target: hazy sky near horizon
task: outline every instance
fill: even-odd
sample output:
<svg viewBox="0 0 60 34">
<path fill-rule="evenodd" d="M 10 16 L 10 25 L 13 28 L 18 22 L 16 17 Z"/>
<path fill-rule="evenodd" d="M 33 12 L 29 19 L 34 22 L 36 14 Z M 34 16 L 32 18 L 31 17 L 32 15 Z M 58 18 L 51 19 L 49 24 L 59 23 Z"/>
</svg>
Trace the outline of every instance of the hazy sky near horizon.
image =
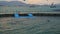
<svg viewBox="0 0 60 34">
<path fill-rule="evenodd" d="M 0 0 L 1 1 L 9 1 L 7 2 L 14 1 L 21 1 L 25 3 L 32 4 L 50 4 L 54 2 L 56 4 L 60 3 L 60 0 L 25 0 L 27 1 L 21 0 Z"/>
</svg>

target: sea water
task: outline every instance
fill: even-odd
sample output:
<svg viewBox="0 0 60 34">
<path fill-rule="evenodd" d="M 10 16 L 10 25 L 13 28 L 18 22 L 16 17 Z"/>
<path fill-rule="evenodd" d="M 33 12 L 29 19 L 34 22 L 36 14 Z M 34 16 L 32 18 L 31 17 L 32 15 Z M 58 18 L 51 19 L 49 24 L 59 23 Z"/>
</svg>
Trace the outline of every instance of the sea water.
<svg viewBox="0 0 60 34">
<path fill-rule="evenodd" d="M 22 13 L 28 13 L 37 12 L 35 13 L 44 12 L 50 12 L 48 11 L 52 12 L 52 9 L 51 8 L 46 6 L 47 7 L 43 6 L 37 7 L 33 7 L 21 6 L 0 6 L 0 13 L 9 13 L 7 14 L 19 12 Z"/>
<path fill-rule="evenodd" d="M 60 34 L 60 17 L 56 16 L 40 16 L 33 19 L 31 18 L 18 18 L 10 17 L 0 18 L 0 34 Z"/>
<path fill-rule="evenodd" d="M 0 18 L 0 34 L 60 34 L 60 17 L 58 16 L 39 16 L 41 17 L 32 18 L 34 19 L 30 18 L 20 18 L 8 17 Z M 47 12 L 51 11 L 52 12 L 53 7 L 52 9 L 48 7 L 43 8 L 45 7 L 33 7 L 35 8 L 29 7 L 23 7 L 9 6 L 0 6 L 0 13 L 8 13 L 9 14 L 19 12 L 25 13 L 26 12 L 30 13 L 31 12 L 37 12 L 35 13 L 39 12 L 37 13 L 44 11 L 42 12 Z"/>
</svg>

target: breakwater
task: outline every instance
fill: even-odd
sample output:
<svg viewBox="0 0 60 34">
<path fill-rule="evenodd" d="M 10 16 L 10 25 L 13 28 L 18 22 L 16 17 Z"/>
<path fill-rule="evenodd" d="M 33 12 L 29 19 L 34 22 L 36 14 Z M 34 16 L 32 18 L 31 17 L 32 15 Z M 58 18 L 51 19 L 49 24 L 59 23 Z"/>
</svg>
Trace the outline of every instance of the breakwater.
<svg viewBox="0 0 60 34">
<path fill-rule="evenodd" d="M 34 13 L 31 15 L 36 16 L 60 16 L 60 14 L 55 14 L 43 13 Z M 14 17 L 14 14 L 0 14 L 0 17 Z M 28 14 L 17 14 L 20 16 L 28 16 Z"/>
</svg>

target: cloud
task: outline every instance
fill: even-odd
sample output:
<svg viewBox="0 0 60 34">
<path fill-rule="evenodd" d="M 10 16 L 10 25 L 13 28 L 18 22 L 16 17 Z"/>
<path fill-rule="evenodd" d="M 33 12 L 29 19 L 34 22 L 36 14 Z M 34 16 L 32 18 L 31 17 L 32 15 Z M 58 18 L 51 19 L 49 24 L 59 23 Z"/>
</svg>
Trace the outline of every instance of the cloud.
<svg viewBox="0 0 60 34">
<path fill-rule="evenodd" d="M 55 4 L 60 3 L 60 0 L 47 0 L 49 1 L 45 0 L 27 0 L 27 3 L 34 4 L 50 4 L 54 2 Z"/>
<path fill-rule="evenodd" d="M 4 0 L 7 1 L 18 1 L 16 0 Z"/>
<path fill-rule="evenodd" d="M 0 0 L 1 1 L 18 1 L 16 0 Z"/>
<path fill-rule="evenodd" d="M 14 1 L 21 1 L 25 3 L 32 4 L 51 4 L 53 1 L 56 5 L 56 3 L 60 3 L 60 0 L 47 0 L 49 1 L 45 0 L 25 0 L 27 1 L 19 0 L 0 0 L 1 1 L 9 1 L 7 2 Z"/>
</svg>

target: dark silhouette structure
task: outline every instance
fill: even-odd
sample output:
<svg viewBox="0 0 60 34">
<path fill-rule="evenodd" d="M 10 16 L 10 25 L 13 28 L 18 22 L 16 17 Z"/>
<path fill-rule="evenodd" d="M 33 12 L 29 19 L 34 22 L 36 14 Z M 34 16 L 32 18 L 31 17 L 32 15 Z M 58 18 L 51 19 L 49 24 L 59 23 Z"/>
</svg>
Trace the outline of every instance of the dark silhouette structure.
<svg viewBox="0 0 60 34">
<path fill-rule="evenodd" d="M 50 8 L 56 8 L 55 4 L 54 6 L 54 1 L 50 6 Z"/>
</svg>

